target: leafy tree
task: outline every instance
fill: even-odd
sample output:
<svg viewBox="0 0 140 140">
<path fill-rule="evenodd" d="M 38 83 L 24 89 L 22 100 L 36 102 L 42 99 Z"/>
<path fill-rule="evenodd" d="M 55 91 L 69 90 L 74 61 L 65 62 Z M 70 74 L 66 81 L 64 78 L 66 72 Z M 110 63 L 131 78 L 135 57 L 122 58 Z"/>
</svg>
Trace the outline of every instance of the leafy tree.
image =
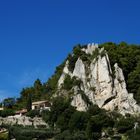
<svg viewBox="0 0 140 140">
<path fill-rule="evenodd" d="M 27 105 L 27 110 L 28 112 L 31 111 L 32 107 L 32 94 L 30 93 L 28 94 Z"/>
<path fill-rule="evenodd" d="M 14 106 L 16 102 L 15 98 L 8 98 L 4 99 L 3 103 L 4 107 L 9 108 L 13 108 L 13 106 Z"/>
<path fill-rule="evenodd" d="M 12 109 L 5 109 L 1 111 L 0 112 L 0 116 L 3 117 L 11 116 L 15 114 L 15 111 Z"/>
<path fill-rule="evenodd" d="M 86 135 L 84 131 L 78 131 L 75 133 L 74 134 L 72 133 L 68 130 L 65 131 L 61 133 L 56 136 L 55 136 L 54 140 L 87 140 L 87 139 Z"/>
<path fill-rule="evenodd" d="M 32 118 L 37 117 L 35 116 L 39 117 L 40 115 L 40 111 L 38 110 L 30 110 L 26 115 Z"/>
<path fill-rule="evenodd" d="M 134 93 L 134 98 L 138 101 L 136 102 L 140 103 L 140 63 L 128 76 L 128 80 L 127 84 L 128 82 L 128 87 L 130 90 L 130 92 Z"/>
<path fill-rule="evenodd" d="M 58 84 L 58 81 L 63 71 L 63 69 L 65 65 L 66 59 L 62 64 L 57 67 L 56 68 L 54 75 L 50 78 L 48 80 L 46 84 L 46 90 L 47 92 L 52 94 L 56 92 Z"/>
<path fill-rule="evenodd" d="M 59 115 L 56 123 L 57 127 L 61 129 L 61 131 L 63 131 L 67 129 L 69 129 L 68 125 L 71 117 L 72 115 L 75 111 L 74 107 L 73 107 L 69 105 L 63 112 L 61 115 Z"/>
<path fill-rule="evenodd" d="M 58 98 L 54 98 L 52 102 L 51 111 L 50 109 L 49 116 L 47 118 L 49 124 L 54 128 L 54 124 L 57 122 L 58 126 L 62 123 L 64 115 L 65 116 L 67 116 L 68 118 L 67 117 L 65 121 L 70 117 L 68 116 L 72 113 L 69 112 L 73 112 L 74 108 L 73 110 L 73 107 L 70 106 L 70 104 L 69 100 L 67 100 L 62 97 L 56 97 Z M 65 113 L 68 112 L 69 114 Z M 60 117 L 61 115 L 61 119 Z M 59 120 L 57 119 L 59 118 Z M 56 121 L 58 120 L 58 122 Z"/>
<path fill-rule="evenodd" d="M 72 116 L 69 122 L 69 127 L 71 131 L 78 130 L 85 130 L 86 128 L 87 123 L 88 121 L 88 117 L 87 113 L 83 112 L 76 111 Z"/>
</svg>

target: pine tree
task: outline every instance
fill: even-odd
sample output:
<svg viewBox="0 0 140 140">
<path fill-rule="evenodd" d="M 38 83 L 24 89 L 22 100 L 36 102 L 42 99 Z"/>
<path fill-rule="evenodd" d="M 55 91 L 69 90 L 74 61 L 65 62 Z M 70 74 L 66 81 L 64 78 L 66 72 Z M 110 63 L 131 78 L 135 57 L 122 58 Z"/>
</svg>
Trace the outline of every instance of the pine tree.
<svg viewBox="0 0 140 140">
<path fill-rule="evenodd" d="M 32 94 L 30 93 L 28 94 L 27 105 L 27 111 L 29 112 L 32 108 Z"/>
</svg>

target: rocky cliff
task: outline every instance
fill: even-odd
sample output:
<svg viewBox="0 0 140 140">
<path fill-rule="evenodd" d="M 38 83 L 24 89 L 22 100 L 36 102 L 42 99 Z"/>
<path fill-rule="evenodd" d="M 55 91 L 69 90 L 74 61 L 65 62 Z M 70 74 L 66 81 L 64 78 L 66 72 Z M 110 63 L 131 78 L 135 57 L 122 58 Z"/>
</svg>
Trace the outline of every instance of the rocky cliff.
<svg viewBox="0 0 140 140">
<path fill-rule="evenodd" d="M 89 44 L 88 46 L 84 48 L 79 48 L 83 55 L 88 57 L 88 61 L 83 60 L 80 55 L 77 58 L 74 69 L 71 71 L 69 70 L 70 60 L 66 60 L 65 66 L 59 80 L 58 81 L 58 88 L 59 94 L 61 94 L 65 92 L 65 94 L 69 94 L 69 92 L 65 90 L 64 92 L 63 87 L 66 77 L 70 76 L 71 80 L 75 80 L 80 81 L 80 84 L 75 84 L 78 82 L 75 82 L 70 90 L 74 94 L 70 97 L 72 98 L 71 105 L 76 107 L 78 111 L 86 111 L 88 108 L 89 104 L 96 104 L 101 108 L 103 108 L 111 111 L 116 110 L 122 114 L 124 114 L 123 115 L 127 113 L 134 114 L 140 112 L 140 107 L 137 105 L 132 93 L 128 93 L 124 76 L 122 69 L 119 67 L 117 63 L 115 63 L 113 68 L 111 68 L 110 63 L 110 61 L 107 52 L 104 48 L 99 48 L 97 44 Z M 74 56 L 74 54 L 71 55 Z M 57 94 L 58 96 L 58 91 Z"/>
</svg>

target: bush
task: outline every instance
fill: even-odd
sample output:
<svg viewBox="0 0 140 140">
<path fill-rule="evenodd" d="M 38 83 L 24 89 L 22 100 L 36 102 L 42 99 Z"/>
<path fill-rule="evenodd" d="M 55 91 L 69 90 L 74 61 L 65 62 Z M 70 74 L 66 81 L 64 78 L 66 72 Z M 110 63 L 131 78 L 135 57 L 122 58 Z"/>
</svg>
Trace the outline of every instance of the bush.
<svg viewBox="0 0 140 140">
<path fill-rule="evenodd" d="M 0 140 L 8 140 L 8 133 L 0 133 Z"/>
<path fill-rule="evenodd" d="M 72 133 L 68 130 L 64 131 L 63 133 L 59 134 L 56 136 L 55 136 L 54 140 L 87 140 L 87 138 L 85 132 L 81 131 L 75 132 L 74 134 Z"/>
<path fill-rule="evenodd" d="M 38 110 L 32 110 L 30 111 L 26 114 L 29 118 L 30 117 L 33 118 L 37 116 L 40 116 L 40 111 Z"/>
<path fill-rule="evenodd" d="M 134 129 L 134 122 L 135 122 L 134 118 L 131 117 L 127 118 L 121 117 L 123 118 L 121 118 L 117 121 L 115 125 L 117 129 L 117 130 L 119 133 L 123 133 L 127 132 L 127 131 L 132 129 L 133 127 Z"/>
<path fill-rule="evenodd" d="M 41 139 L 52 138 L 54 136 L 55 132 L 50 130 L 44 129 L 37 129 L 33 128 L 25 127 L 12 126 L 9 130 L 10 136 L 12 138 L 16 138 L 18 140 L 26 140 L 27 137 L 27 140 L 33 140 L 31 139 L 36 138 L 40 140 Z"/>
<path fill-rule="evenodd" d="M 133 131 L 135 130 L 131 130 L 126 133 L 127 137 L 128 135 L 129 140 L 139 140 L 140 138 L 140 128 L 137 128 L 136 132 Z"/>
<path fill-rule="evenodd" d="M 68 75 L 66 75 L 63 86 L 64 89 L 69 90 L 73 87 L 73 82 L 70 76 Z"/>
<path fill-rule="evenodd" d="M 11 116 L 15 115 L 15 111 L 11 109 L 7 109 L 0 111 L 0 116 L 3 117 Z"/>
<path fill-rule="evenodd" d="M 50 111 L 48 110 L 44 110 L 41 112 L 41 116 L 43 120 L 47 123 L 50 121 Z"/>
<path fill-rule="evenodd" d="M 81 80 L 75 77 L 72 77 L 72 78 L 68 75 L 66 75 L 63 86 L 62 86 L 65 90 L 69 90 L 72 89 L 73 86 L 78 86 L 79 88 L 82 82 Z"/>
<path fill-rule="evenodd" d="M 79 131 L 75 133 L 74 132 L 73 140 L 87 140 L 86 134 L 85 131 Z"/>
<path fill-rule="evenodd" d="M 78 130 L 82 131 L 80 130 L 85 130 L 87 125 L 88 120 L 89 118 L 88 119 L 88 114 L 86 112 L 82 112 L 76 111 L 75 112 L 72 116 L 69 122 L 69 128 L 71 131 L 75 131 L 76 129 L 76 131 Z"/>
</svg>

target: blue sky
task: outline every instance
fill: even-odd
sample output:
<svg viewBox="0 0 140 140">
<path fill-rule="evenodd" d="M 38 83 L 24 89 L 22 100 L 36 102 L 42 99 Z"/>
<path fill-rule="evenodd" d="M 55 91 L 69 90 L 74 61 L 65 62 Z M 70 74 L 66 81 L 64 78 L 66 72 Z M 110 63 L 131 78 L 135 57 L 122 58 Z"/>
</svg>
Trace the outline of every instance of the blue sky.
<svg viewBox="0 0 140 140">
<path fill-rule="evenodd" d="M 32 85 L 36 78 L 40 78 L 41 81 L 44 82 L 54 73 L 55 67 L 61 63 L 67 55 L 72 50 L 73 46 L 79 43 L 84 44 L 93 42 L 98 43 L 102 43 L 108 41 L 112 41 L 117 43 L 121 41 L 125 41 L 131 43 L 140 44 L 140 0 L 39 0 L 1 0 L 0 3 L 0 99 L 7 97 L 14 97 L 18 96 L 22 88 Z"/>
</svg>

